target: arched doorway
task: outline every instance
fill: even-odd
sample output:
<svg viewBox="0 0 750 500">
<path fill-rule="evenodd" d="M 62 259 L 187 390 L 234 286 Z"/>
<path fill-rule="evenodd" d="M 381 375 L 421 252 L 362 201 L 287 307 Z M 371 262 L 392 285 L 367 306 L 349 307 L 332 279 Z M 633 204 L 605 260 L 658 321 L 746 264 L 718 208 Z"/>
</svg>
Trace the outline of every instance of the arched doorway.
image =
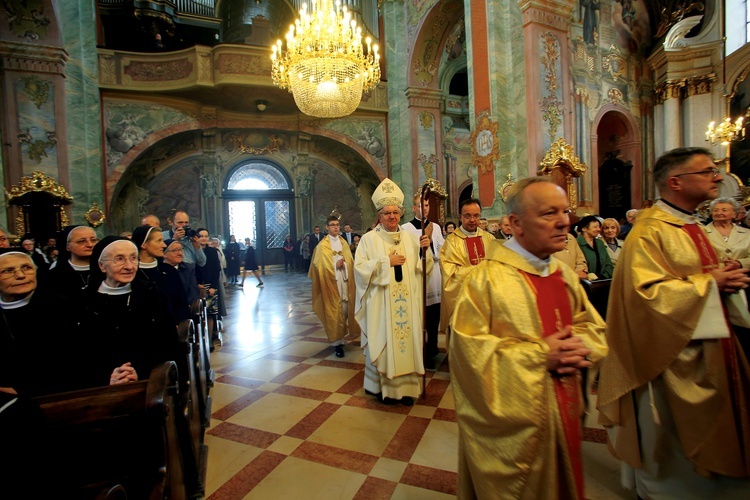
<svg viewBox="0 0 750 500">
<path fill-rule="evenodd" d="M 602 106 L 594 122 L 596 133 L 595 140 L 592 144 L 592 178 L 595 188 L 595 204 L 599 214 L 621 220 L 628 209 L 640 207 L 644 190 L 641 163 L 641 144 L 635 120 L 631 114 L 612 104 Z"/>
<path fill-rule="evenodd" d="M 282 246 L 287 234 L 296 240 L 295 229 L 294 197 L 291 180 L 286 172 L 278 166 L 266 160 L 251 159 L 239 163 L 228 173 L 223 194 L 225 218 L 224 222 L 226 234 L 235 236 L 238 242 L 243 243 L 248 237 L 256 250 L 256 256 L 261 267 L 284 263 Z"/>
</svg>

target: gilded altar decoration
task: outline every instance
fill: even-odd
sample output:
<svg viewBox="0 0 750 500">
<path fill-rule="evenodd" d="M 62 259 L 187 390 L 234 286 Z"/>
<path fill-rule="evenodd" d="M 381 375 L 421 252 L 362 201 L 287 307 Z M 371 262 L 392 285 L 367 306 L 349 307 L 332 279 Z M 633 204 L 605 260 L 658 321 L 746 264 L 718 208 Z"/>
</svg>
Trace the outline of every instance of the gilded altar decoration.
<svg viewBox="0 0 750 500">
<path fill-rule="evenodd" d="M 20 207 L 18 215 L 15 220 L 16 224 L 16 234 L 23 235 L 30 231 L 29 221 L 25 216 L 31 209 L 32 201 L 39 201 L 38 193 L 49 195 L 53 200 L 50 206 L 59 210 L 58 230 L 69 224 L 69 219 L 63 205 L 71 204 L 73 198 L 62 185 L 58 184 L 56 180 L 40 171 L 34 171 L 31 176 L 25 176 L 21 177 L 19 184 L 11 186 L 10 191 L 5 191 L 8 205 L 14 205 Z"/>
<path fill-rule="evenodd" d="M 497 137 L 498 123 L 490 119 L 488 112 L 483 112 L 479 114 L 475 129 L 471 132 L 472 152 L 472 164 L 476 166 L 479 172 L 484 174 L 489 173 L 494 171 L 494 161 L 499 160 L 499 149 Z"/>
<path fill-rule="evenodd" d="M 28 193 L 35 192 L 44 192 L 62 200 L 68 202 L 72 201 L 73 197 L 69 195 L 64 186 L 57 183 L 55 179 L 46 175 L 40 171 L 34 171 L 31 176 L 26 176 L 22 177 L 18 186 L 12 186 L 10 192 L 6 190 L 7 202 L 12 202 Z"/>
<path fill-rule="evenodd" d="M 502 184 L 501 188 L 498 190 L 498 194 L 500 195 L 503 202 L 506 202 L 511 188 L 515 183 L 515 182 L 511 173 L 508 173 L 506 182 Z"/>
<path fill-rule="evenodd" d="M 103 211 L 102 211 L 97 202 L 92 202 L 92 204 L 88 211 L 84 215 L 84 217 L 89 224 L 94 227 L 97 227 L 103 224 L 106 218 Z"/>
<path fill-rule="evenodd" d="M 587 170 L 587 166 L 580 161 L 579 157 L 575 154 L 571 145 L 567 144 L 563 138 L 558 138 L 551 146 L 540 163 L 540 168 L 537 173 L 539 175 L 551 175 L 556 168 L 561 172 L 565 180 L 566 184 L 565 188 L 568 195 L 569 206 L 573 211 L 578 207 L 577 192 L 573 179 L 582 175 Z"/>
<path fill-rule="evenodd" d="M 345 5 L 333 0 L 311 0 L 309 4 L 303 3 L 295 24 L 291 25 L 286 37 L 286 48 L 282 51 L 282 41 L 278 40 L 272 47 L 272 81 L 280 88 L 289 90 L 300 110 L 307 115 L 323 118 L 335 118 L 349 115 L 360 105 L 363 92 L 374 88 L 380 80 L 380 58 L 378 45 L 373 43 L 370 37 L 365 37 L 366 51 L 363 46 L 362 31 Z"/>
</svg>

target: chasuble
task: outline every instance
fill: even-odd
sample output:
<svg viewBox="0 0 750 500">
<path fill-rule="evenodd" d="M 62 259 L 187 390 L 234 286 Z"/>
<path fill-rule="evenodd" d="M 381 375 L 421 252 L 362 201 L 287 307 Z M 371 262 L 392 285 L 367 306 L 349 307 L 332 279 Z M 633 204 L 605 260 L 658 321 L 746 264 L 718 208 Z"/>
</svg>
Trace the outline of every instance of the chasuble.
<svg viewBox="0 0 750 500">
<path fill-rule="evenodd" d="M 459 228 L 447 236 L 441 250 L 439 262 L 442 275 L 441 320 L 442 325 L 448 325 L 462 281 L 484 257 L 491 247 L 504 243 L 497 240 L 488 232 L 478 228 L 476 237 L 481 241 L 474 241 L 473 244 L 467 245 L 467 235 Z M 441 326 L 442 331 L 446 329 Z M 469 253 L 471 249 L 471 258 Z"/>
<path fill-rule="evenodd" d="M 329 340 L 333 342 L 342 338 L 349 333 L 350 337 L 354 338 L 360 334 L 360 328 L 354 317 L 354 307 L 356 290 L 353 273 L 353 258 L 347 242 L 339 236 L 340 250 L 334 251 L 331 245 L 331 237 L 327 236 L 315 247 L 308 275 L 312 281 L 312 290 L 313 310 L 323 325 Z M 344 268 L 336 269 L 335 260 L 343 259 L 345 264 Z M 348 301 L 347 313 L 345 318 L 342 297 Z"/>
<path fill-rule="evenodd" d="M 702 227 L 692 218 L 659 201 L 655 206 L 642 212 L 626 240 L 612 284 L 607 317 L 607 335 L 611 350 L 601 369 L 598 404 L 601 423 L 610 428 L 610 443 L 617 456 L 636 470 L 635 477 L 641 488 L 659 488 L 668 481 L 669 493 L 684 498 L 719 493 L 715 479 L 723 477 L 733 483 L 739 478 L 750 476 L 750 420 L 747 403 L 750 388 L 748 364 L 728 323 L 722 303 L 728 297 L 720 293 L 710 271 L 718 266 L 718 259 Z"/>
<path fill-rule="evenodd" d="M 578 390 L 579 376 L 557 377 L 547 370 L 547 345 L 542 338 L 568 325 L 592 352 L 589 358 L 596 363 L 607 354 L 603 320 L 589 302 L 575 272 L 554 258 L 550 259 L 549 276 L 544 277 L 519 254 L 503 245 L 492 245 L 485 259 L 466 278 L 457 299 L 451 326 L 453 333 L 449 355 L 459 431 L 459 498 L 556 499 L 582 497 L 582 476 L 580 465 L 580 420 L 583 410 Z"/>
</svg>

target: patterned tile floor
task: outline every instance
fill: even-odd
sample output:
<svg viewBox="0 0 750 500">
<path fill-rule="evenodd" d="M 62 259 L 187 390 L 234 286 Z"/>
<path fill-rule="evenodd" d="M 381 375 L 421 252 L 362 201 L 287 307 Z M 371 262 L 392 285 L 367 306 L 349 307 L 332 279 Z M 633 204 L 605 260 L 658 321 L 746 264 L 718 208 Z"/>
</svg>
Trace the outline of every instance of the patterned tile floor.
<svg viewBox="0 0 750 500">
<path fill-rule="evenodd" d="M 212 364 L 217 376 L 213 391 L 212 424 L 206 435 L 209 452 L 206 496 L 212 500 L 245 499 L 435 499 L 456 497 L 458 434 L 447 359 L 441 353 L 439 370 L 427 374 L 427 397 L 411 407 L 382 405 L 363 391 L 364 358 L 358 340 L 345 346 L 345 358 L 336 358 L 311 307 L 311 284 L 305 274 L 275 271 L 264 277 L 266 288 L 258 289 L 254 277 L 247 278 L 244 289 L 231 285 L 227 301 L 229 314 L 224 321 L 224 344 L 212 354 Z M 636 497 L 619 487 L 619 468 L 602 443 L 604 430 L 587 427 L 584 445 L 587 497 L 596 500 Z M 589 415 L 587 425 L 596 420 Z"/>
</svg>

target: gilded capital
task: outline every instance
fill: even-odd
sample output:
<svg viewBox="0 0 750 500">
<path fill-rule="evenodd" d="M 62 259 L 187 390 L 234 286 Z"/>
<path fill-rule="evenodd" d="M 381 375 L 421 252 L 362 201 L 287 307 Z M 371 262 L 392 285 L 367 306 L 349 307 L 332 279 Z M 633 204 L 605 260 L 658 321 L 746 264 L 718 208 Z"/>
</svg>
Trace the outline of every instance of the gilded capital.
<svg viewBox="0 0 750 500">
<path fill-rule="evenodd" d="M 713 92 L 713 84 L 717 79 L 715 74 L 711 73 L 712 74 L 698 76 L 687 79 L 686 83 L 687 93 L 687 97 L 703 94 L 709 94 Z"/>
</svg>

